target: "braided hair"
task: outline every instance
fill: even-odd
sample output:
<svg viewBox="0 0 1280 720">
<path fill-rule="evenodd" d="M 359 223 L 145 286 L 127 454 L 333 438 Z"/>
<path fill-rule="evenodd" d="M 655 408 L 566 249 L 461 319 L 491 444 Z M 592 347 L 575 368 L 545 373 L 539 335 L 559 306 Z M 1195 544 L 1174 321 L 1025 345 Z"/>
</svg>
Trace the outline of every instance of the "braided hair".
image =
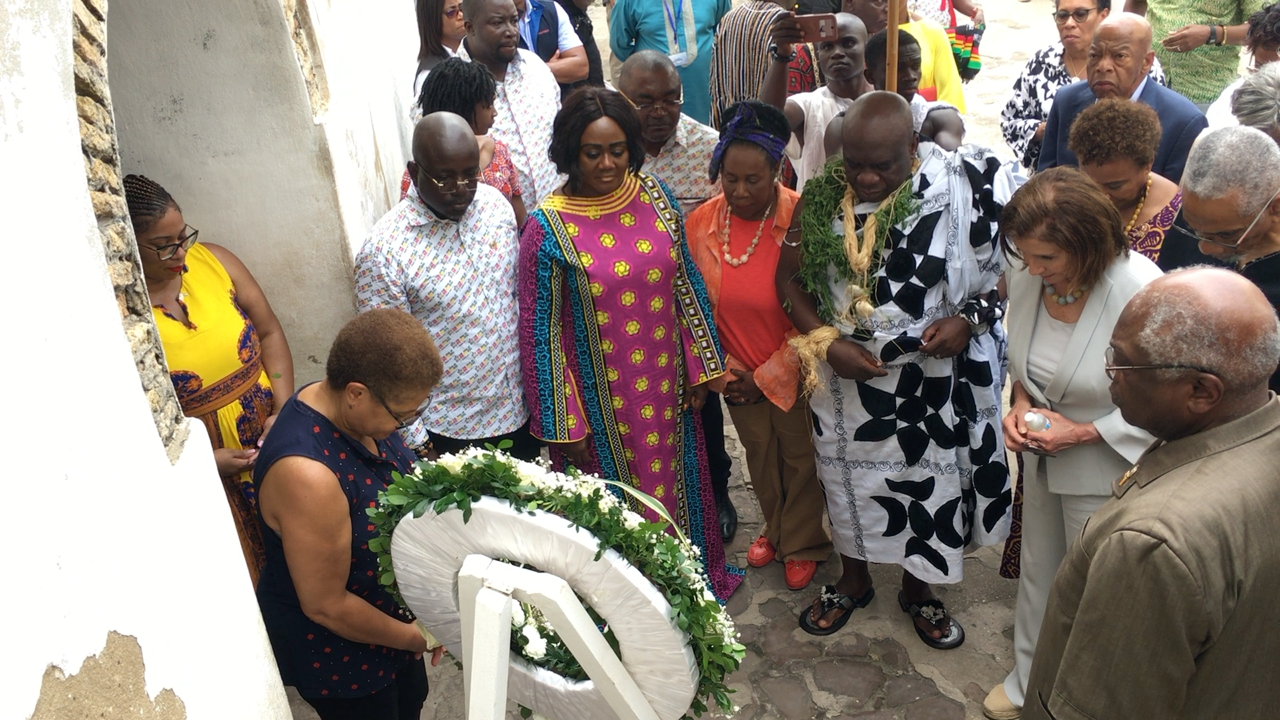
<svg viewBox="0 0 1280 720">
<path fill-rule="evenodd" d="M 492 107 L 496 94 L 496 84 L 488 69 L 481 63 L 467 61 L 456 57 L 445 60 L 433 68 L 424 83 L 419 98 L 419 104 L 423 116 L 442 111 L 457 114 L 475 128 L 475 111 L 477 106 Z"/>
<path fill-rule="evenodd" d="M 167 213 L 169 209 L 180 209 L 177 203 L 165 189 L 157 183 L 142 175 L 130 174 L 124 178 L 123 183 L 127 206 L 135 234 L 141 234 L 147 231 Z"/>
</svg>

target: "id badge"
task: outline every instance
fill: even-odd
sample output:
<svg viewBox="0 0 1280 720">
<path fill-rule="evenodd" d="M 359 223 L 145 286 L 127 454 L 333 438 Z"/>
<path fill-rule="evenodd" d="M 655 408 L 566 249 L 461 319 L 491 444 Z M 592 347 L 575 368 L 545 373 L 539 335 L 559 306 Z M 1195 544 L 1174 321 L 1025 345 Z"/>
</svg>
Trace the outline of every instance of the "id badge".
<svg viewBox="0 0 1280 720">
<path fill-rule="evenodd" d="M 680 53 L 671 54 L 669 57 L 673 64 L 678 68 L 689 66 L 688 52 L 678 52 Z"/>
</svg>

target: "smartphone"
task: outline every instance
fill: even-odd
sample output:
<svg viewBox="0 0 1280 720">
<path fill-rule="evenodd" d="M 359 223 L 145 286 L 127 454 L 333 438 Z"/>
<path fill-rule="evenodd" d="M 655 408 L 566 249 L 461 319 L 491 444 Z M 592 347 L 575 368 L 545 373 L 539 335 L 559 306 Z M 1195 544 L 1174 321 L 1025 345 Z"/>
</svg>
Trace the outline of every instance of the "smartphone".
<svg viewBox="0 0 1280 720">
<path fill-rule="evenodd" d="M 796 19 L 802 29 L 804 40 L 808 42 L 817 42 L 836 38 L 838 33 L 836 14 L 828 14 L 797 15 Z"/>
</svg>

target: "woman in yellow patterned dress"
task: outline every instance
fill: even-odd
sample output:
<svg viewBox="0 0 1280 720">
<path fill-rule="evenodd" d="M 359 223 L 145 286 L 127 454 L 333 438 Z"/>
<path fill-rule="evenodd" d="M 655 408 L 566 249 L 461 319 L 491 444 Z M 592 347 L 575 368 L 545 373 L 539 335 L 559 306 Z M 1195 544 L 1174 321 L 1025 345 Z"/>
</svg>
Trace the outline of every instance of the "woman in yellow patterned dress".
<svg viewBox="0 0 1280 720">
<path fill-rule="evenodd" d="M 255 279 L 237 257 L 221 246 L 196 243 L 198 232 L 186 224 L 177 203 L 161 186 L 143 176 L 129 175 L 124 185 L 154 316 L 164 349 L 167 365 L 184 414 L 202 421 L 213 443 L 214 455 L 254 584 L 264 559 L 251 474 L 259 443 L 293 390 L 292 358 L 282 328 Z"/>
</svg>

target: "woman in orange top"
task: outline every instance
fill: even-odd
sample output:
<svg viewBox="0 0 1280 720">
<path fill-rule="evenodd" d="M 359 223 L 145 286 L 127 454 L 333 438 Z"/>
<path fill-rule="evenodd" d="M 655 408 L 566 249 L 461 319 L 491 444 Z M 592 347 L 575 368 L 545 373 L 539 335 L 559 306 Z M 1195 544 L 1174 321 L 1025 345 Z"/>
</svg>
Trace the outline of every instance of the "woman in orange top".
<svg viewBox="0 0 1280 720">
<path fill-rule="evenodd" d="M 765 529 L 748 551 L 748 563 L 761 568 L 774 559 L 784 560 L 787 585 L 796 591 L 810 584 L 818 562 L 829 557 L 833 547 L 822 523 L 824 500 L 816 472 L 807 401 L 799 397 L 798 363 L 787 341 L 796 334 L 771 287 L 783 242 L 799 195 L 778 182 L 779 166 L 791 127 L 780 110 L 752 100 L 732 106 L 710 165 L 711 179 L 720 178 L 722 193 L 700 206 L 685 222 L 691 254 L 704 277 L 731 375 L 712 382 L 712 389 L 723 393 L 736 429 L 746 451 L 748 471 L 765 519 Z"/>
<path fill-rule="evenodd" d="M 183 413 L 204 423 L 214 449 L 214 457 L 233 516 L 254 585 L 265 558 L 256 511 L 256 496 L 250 475 L 260 442 L 293 390 L 293 369 L 290 351 L 282 329 L 256 280 L 236 256 L 221 246 L 196 242 L 199 232 L 187 226 L 176 202 L 160 185 L 142 176 L 128 175 L 123 182 L 155 320 L 165 353 L 165 358 Z"/>
</svg>

